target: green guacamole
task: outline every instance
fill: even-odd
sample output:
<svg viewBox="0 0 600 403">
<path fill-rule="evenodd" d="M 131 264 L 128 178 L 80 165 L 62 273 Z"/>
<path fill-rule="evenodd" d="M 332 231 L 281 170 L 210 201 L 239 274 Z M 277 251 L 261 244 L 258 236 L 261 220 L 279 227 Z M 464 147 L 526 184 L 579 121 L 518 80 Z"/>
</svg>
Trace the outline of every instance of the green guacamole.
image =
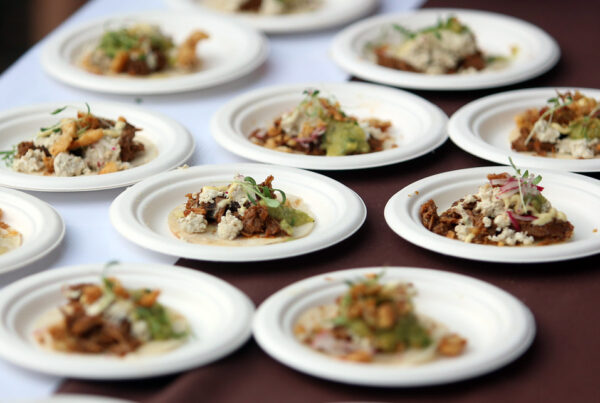
<svg viewBox="0 0 600 403">
<path fill-rule="evenodd" d="M 268 207 L 269 215 L 278 221 L 279 221 L 281 228 L 291 236 L 294 227 L 313 222 L 315 220 L 303 211 L 286 206 L 280 204 L 278 207 Z"/>
<path fill-rule="evenodd" d="M 326 150 L 326 156 L 340 156 L 354 154 L 368 153 L 371 150 L 366 138 L 366 134 L 362 128 L 355 122 L 347 122 L 333 121 L 329 123 L 327 130 L 323 136 L 321 147 Z"/>
</svg>

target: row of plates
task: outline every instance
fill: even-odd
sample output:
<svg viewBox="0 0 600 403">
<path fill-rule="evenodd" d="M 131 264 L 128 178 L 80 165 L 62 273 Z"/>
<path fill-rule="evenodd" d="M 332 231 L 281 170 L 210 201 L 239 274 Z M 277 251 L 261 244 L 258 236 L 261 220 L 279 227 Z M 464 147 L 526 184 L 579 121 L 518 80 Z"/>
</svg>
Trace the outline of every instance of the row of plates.
<svg viewBox="0 0 600 403">
<path fill-rule="evenodd" d="M 250 164 L 211 165 L 175 170 L 155 175 L 127 189 L 114 200 L 110 208 L 111 223 L 122 236 L 141 247 L 173 256 L 200 260 L 245 262 L 277 259 L 305 254 L 328 247 L 345 239 L 357 231 L 365 221 L 367 213 L 363 200 L 348 187 L 323 175 L 294 168 L 272 165 Z M 389 200 L 385 208 L 385 219 L 392 230 L 405 239 L 421 247 L 443 254 L 482 261 L 528 263 L 565 260 L 594 254 L 600 251 L 599 235 L 600 222 L 598 217 L 589 212 L 600 211 L 600 187 L 597 180 L 580 175 L 553 171 L 536 171 L 544 177 L 545 195 L 557 209 L 565 213 L 575 228 L 574 237 L 568 242 L 537 247 L 500 248 L 495 246 L 465 243 L 445 238 L 429 231 L 422 225 L 419 213 L 420 206 L 432 198 L 443 211 L 465 195 L 475 192 L 486 180 L 486 175 L 492 173 L 511 172 L 509 167 L 496 166 L 452 171 L 425 178 L 402 189 Z M 291 242 L 249 247 L 232 247 L 191 244 L 177 239 L 167 226 L 168 213 L 183 202 L 185 194 L 196 191 L 211 183 L 228 183 L 237 172 L 259 179 L 274 174 L 277 186 L 289 194 L 301 196 L 315 218 L 315 227 L 309 235 Z M 29 195 L 11 189 L 2 189 L 0 193 L 0 203 L 8 224 L 20 230 L 23 235 L 23 246 L 0 257 L 0 272 L 13 270 L 42 257 L 58 245 L 64 234 L 64 223 L 51 207 Z"/>
<path fill-rule="evenodd" d="M 93 91 L 139 95 L 181 92 L 214 86 L 237 79 L 255 70 L 268 58 L 269 48 L 266 37 L 245 24 L 210 13 L 178 12 L 161 11 L 98 19 L 57 33 L 46 43 L 42 56 L 42 65 L 51 76 L 70 85 Z M 363 20 L 341 31 L 334 39 L 331 55 L 340 68 L 357 77 L 367 80 L 406 88 L 448 90 L 464 90 L 503 86 L 527 80 L 548 71 L 560 58 L 559 46 L 547 33 L 527 22 L 503 15 L 479 11 L 456 9 L 430 9 L 374 17 Z M 380 66 L 369 60 L 365 53 L 365 46 L 381 34 L 382 29 L 397 23 L 414 30 L 436 24 L 440 19 L 456 16 L 474 31 L 481 49 L 490 54 L 509 55 L 513 49 L 518 49 L 507 66 L 501 69 L 468 74 L 431 75 L 400 71 Z M 210 39 L 199 44 L 199 54 L 202 61 L 201 70 L 192 73 L 154 78 L 122 76 L 106 76 L 91 74 L 76 64 L 84 52 L 95 45 L 108 26 L 119 27 L 134 21 L 150 23 L 159 26 L 176 41 L 182 41 L 192 30 L 201 29 L 210 34 Z M 334 21 L 339 24 L 370 12 L 376 2 L 371 0 L 327 0 L 319 15 L 309 13 L 268 17 L 273 21 L 277 21 L 288 27 L 296 19 L 301 18 L 315 25 Z M 173 3 L 190 3 L 185 1 L 173 0 Z"/>
<path fill-rule="evenodd" d="M 0 293 L 0 357 L 28 369 L 64 377 L 101 380 L 145 378 L 179 372 L 207 364 L 230 353 L 246 342 L 252 333 L 260 346 L 273 358 L 295 369 L 318 377 L 346 383 L 376 386 L 419 386 L 452 382 L 477 376 L 495 370 L 520 356 L 530 346 L 535 334 L 535 322 L 530 310 L 513 296 L 490 284 L 462 275 L 420 268 L 385 268 L 384 281 L 401 281 L 413 283 L 419 292 L 415 304 L 419 312 L 445 324 L 468 339 L 468 347 L 460 357 L 441 359 L 418 366 L 407 366 L 355 363 L 337 360 L 316 352 L 297 341 L 292 330 L 300 314 L 310 307 L 332 302 L 348 288 L 344 280 L 381 272 L 382 268 L 354 269 L 323 274 L 297 282 L 282 289 L 263 302 L 255 314 L 254 306 L 245 294 L 222 280 L 198 271 L 180 267 L 151 264 L 120 264 L 111 274 L 119 278 L 126 287 L 138 288 L 147 287 L 161 289 L 161 303 L 179 312 L 188 319 L 192 336 L 183 346 L 164 354 L 134 358 L 57 353 L 39 348 L 33 337 L 39 318 L 51 308 L 64 304 L 61 289 L 65 284 L 94 283 L 98 281 L 104 265 L 76 266 L 52 270 L 27 277 L 4 288 Z"/>
<path fill-rule="evenodd" d="M 211 130 L 214 139 L 227 150 L 242 157 L 260 162 L 317 170 L 346 170 L 384 166 L 416 158 L 433 150 L 446 141 L 448 132 L 452 140 L 467 152 L 484 159 L 506 165 L 510 156 L 518 166 L 531 168 L 581 172 L 600 172 L 600 158 L 584 159 L 560 159 L 537 156 L 511 151 L 509 136 L 514 127 L 514 116 L 523 111 L 543 104 L 558 91 L 575 90 L 571 88 L 543 88 L 512 91 L 485 97 L 468 104 L 455 113 L 450 120 L 439 108 L 422 98 L 404 91 L 374 85 L 357 83 L 308 83 L 259 89 L 240 96 L 225 105 L 212 117 Z M 247 138 L 254 129 L 268 127 L 275 118 L 288 111 L 303 99 L 302 92 L 308 88 L 319 88 L 323 94 L 336 96 L 345 112 L 360 118 L 374 117 L 392 122 L 391 132 L 398 147 L 375 153 L 337 157 L 327 157 L 285 153 L 254 144 Z M 27 190 L 65 192 L 98 190 L 126 186 L 181 165 L 193 154 L 194 140 L 187 130 L 177 122 L 159 113 L 126 104 L 114 103 L 91 103 L 91 107 L 96 115 L 105 117 L 124 116 L 142 130 L 137 134 L 157 146 L 158 156 L 144 165 L 108 175 L 77 177 L 46 177 L 19 173 L 6 166 L 0 166 L 0 182 L 5 186 Z M 0 139 L 0 150 L 8 150 L 22 141 L 29 141 L 40 128 L 53 123 L 57 119 L 48 112 L 67 104 L 78 104 L 65 102 L 22 107 L 0 113 L 0 125 L 3 135 Z M 578 89 L 589 97 L 600 98 L 600 90 Z"/>
</svg>

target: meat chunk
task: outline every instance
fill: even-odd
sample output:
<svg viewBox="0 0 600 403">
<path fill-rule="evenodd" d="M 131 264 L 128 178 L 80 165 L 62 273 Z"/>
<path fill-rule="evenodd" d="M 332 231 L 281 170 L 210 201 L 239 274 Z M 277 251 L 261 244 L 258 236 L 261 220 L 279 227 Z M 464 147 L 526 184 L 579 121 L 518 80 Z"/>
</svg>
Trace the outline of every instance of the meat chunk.
<svg viewBox="0 0 600 403">
<path fill-rule="evenodd" d="M 284 233 L 279 224 L 275 219 L 270 216 L 266 207 L 259 205 L 255 205 L 247 209 L 242 219 L 243 227 L 241 233 L 243 236 L 250 237 L 256 234 L 263 234 L 267 237 L 277 236 Z"/>
<path fill-rule="evenodd" d="M 139 142 L 134 141 L 134 139 L 136 128 L 132 125 L 127 122 L 120 137 L 119 142 L 121 149 L 120 157 L 123 162 L 129 162 L 136 158 L 138 153 L 143 152 L 145 148 L 143 144 Z"/>
</svg>

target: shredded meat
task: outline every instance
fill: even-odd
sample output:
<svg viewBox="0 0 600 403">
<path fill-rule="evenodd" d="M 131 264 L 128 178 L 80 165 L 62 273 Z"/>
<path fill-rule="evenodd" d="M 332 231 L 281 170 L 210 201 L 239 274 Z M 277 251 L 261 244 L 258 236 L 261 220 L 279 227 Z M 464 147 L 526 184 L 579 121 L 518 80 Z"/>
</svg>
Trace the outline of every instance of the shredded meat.
<svg viewBox="0 0 600 403">
<path fill-rule="evenodd" d="M 141 345 L 141 341 L 131 335 L 129 322 L 125 320 L 117 324 L 104 320 L 100 315 L 92 316 L 87 315 L 82 305 L 75 300 L 71 300 L 67 309 L 61 310 L 65 321 L 50 328 L 49 331 L 59 349 L 64 351 L 84 353 L 101 353 L 106 352 L 122 356 L 137 349 Z"/>
<path fill-rule="evenodd" d="M 262 4 L 262 0 L 247 0 L 247 1 L 242 4 L 241 4 L 239 9 L 242 11 L 258 11 L 260 8 Z"/>
<path fill-rule="evenodd" d="M 143 144 L 139 142 L 134 141 L 135 132 L 139 130 L 132 125 L 126 122 L 126 126 L 123 130 L 119 140 L 119 144 L 121 148 L 120 157 L 123 162 L 129 162 L 136 158 L 138 153 L 143 152 L 145 148 Z"/>
<path fill-rule="evenodd" d="M 391 56 L 387 54 L 388 46 L 381 46 L 373 50 L 377 59 L 377 64 L 386 67 L 398 70 L 412 72 L 422 73 L 423 71 L 413 66 L 404 60 Z M 446 74 L 454 74 L 462 70 L 472 67 L 478 70 L 483 70 L 486 66 L 486 62 L 483 54 L 479 51 L 467 56 L 459 62 L 456 68 L 446 71 Z"/>
<path fill-rule="evenodd" d="M 388 55 L 386 51 L 388 46 L 383 46 L 375 49 L 374 51 L 377 58 L 377 64 L 386 67 L 398 70 L 406 71 L 411 72 L 423 72 L 410 64 L 401 59 L 396 58 Z"/>
<path fill-rule="evenodd" d="M 241 234 L 246 237 L 251 237 L 256 234 L 264 234 L 265 237 L 272 237 L 280 235 L 285 235 L 285 233 L 281 228 L 278 222 L 269 215 L 267 207 L 259 205 L 254 205 L 247 209 L 242 219 L 243 226 Z"/>
<path fill-rule="evenodd" d="M 50 154 L 46 148 L 42 146 L 35 146 L 33 142 L 31 141 L 26 141 L 19 143 L 17 147 L 16 157 L 19 158 L 25 155 L 29 149 L 33 149 L 34 150 L 36 149 L 41 150 L 44 152 L 46 156 L 49 156 Z"/>
</svg>

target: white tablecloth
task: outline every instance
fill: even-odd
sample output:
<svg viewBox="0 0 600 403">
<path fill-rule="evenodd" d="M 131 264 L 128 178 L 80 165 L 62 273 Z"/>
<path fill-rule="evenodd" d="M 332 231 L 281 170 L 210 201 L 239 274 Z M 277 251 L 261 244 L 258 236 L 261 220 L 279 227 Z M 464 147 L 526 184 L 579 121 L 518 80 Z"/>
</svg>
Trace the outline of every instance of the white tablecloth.
<svg viewBox="0 0 600 403">
<path fill-rule="evenodd" d="M 277 84 L 311 82 L 339 82 L 348 80 L 348 75 L 334 65 L 329 56 L 330 42 L 337 29 L 309 34 L 270 36 L 271 53 L 266 64 L 245 78 L 214 88 L 181 94 L 142 97 L 142 107 L 159 111 L 175 119 L 187 127 L 195 138 L 196 150 L 188 165 L 238 162 L 242 159 L 220 148 L 209 134 L 209 122 L 212 115 L 221 105 L 234 97 L 251 89 Z M 31 193 L 55 207 L 64 219 L 67 228 L 65 240 L 57 250 L 41 261 L 19 270 L 0 276 L 0 287 L 38 271 L 74 264 L 92 263 L 112 260 L 174 263 L 176 258 L 147 251 L 130 243 L 119 236 L 109 223 L 108 210 L 110 203 L 123 189 L 81 193 Z M 86 101 L 116 101 L 135 104 L 135 96 L 121 96 L 93 93 L 70 87 L 51 79 L 44 73 L 40 64 L 40 51 L 46 41 L 61 30 L 99 17 L 166 8 L 161 0 L 94 0 L 89 2 L 46 38 L 32 48 L 0 76 L 0 110 L 37 103 L 63 100 L 67 103 Z M 50 395 L 60 383 L 60 378 L 37 374 L 0 361 L 0 399 L 32 398 Z M 419 6 L 423 0 L 383 0 L 378 13 L 406 10 Z M 93 226 L 93 236 L 89 235 Z"/>
</svg>

